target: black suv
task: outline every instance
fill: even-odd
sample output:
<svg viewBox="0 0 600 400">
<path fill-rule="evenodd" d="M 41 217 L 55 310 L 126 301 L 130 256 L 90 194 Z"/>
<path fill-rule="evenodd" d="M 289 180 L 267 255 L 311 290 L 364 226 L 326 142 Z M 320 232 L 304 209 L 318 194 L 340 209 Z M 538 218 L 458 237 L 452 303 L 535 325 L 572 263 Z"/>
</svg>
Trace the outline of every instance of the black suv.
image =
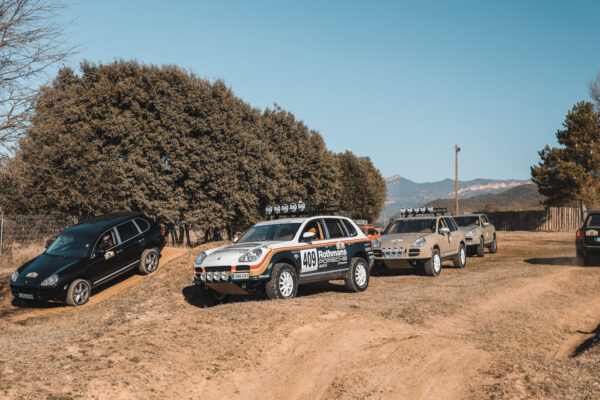
<svg viewBox="0 0 600 400">
<path fill-rule="evenodd" d="M 579 263 L 583 265 L 590 264 L 590 257 L 600 257 L 600 211 L 591 211 L 585 219 L 581 227 L 577 230 L 575 243 L 576 247 L 576 253 Z"/>
<path fill-rule="evenodd" d="M 18 268 L 11 277 L 10 286 L 14 298 L 29 300 L 62 300 L 71 305 L 83 305 L 88 301 L 92 288 L 102 284 L 137 266 L 142 274 L 153 273 L 158 267 L 160 252 L 165 244 L 164 229 L 155 222 L 140 213 L 121 212 L 103 215 L 66 229 L 55 240 L 48 242 L 46 251 Z"/>
</svg>

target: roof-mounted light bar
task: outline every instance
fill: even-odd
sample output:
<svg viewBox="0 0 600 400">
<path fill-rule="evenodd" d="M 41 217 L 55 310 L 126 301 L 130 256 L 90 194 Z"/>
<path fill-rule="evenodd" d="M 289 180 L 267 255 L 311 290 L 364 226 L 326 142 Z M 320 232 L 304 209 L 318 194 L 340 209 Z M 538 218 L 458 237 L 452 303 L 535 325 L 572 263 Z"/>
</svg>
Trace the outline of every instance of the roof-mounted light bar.
<svg viewBox="0 0 600 400">
<path fill-rule="evenodd" d="M 274 217 L 278 217 L 282 215 L 311 215 L 331 213 L 339 211 L 339 206 L 333 205 L 315 205 L 308 201 L 305 202 L 300 200 L 300 201 L 283 202 L 272 205 L 267 205 L 265 208 L 265 212 L 266 216 Z"/>
<path fill-rule="evenodd" d="M 400 208 L 400 214 L 406 216 L 412 215 L 414 216 L 422 214 L 431 214 L 438 215 L 447 214 L 448 211 L 447 208 L 442 208 L 430 207 L 420 206 L 422 207 L 406 208 Z"/>
</svg>

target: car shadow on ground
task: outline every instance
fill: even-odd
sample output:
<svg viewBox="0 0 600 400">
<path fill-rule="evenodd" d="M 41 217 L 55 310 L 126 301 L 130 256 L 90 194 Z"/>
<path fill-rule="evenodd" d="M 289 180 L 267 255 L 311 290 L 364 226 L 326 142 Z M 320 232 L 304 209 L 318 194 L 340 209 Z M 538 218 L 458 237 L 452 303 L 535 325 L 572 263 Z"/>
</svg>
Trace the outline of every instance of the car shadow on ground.
<svg viewBox="0 0 600 400">
<path fill-rule="evenodd" d="M 591 334 L 595 335 L 586 340 L 577 347 L 573 353 L 571 357 L 576 357 L 587 350 L 599 344 L 600 342 L 600 325 L 598 325 L 593 331 L 589 332 L 577 331 L 578 333 L 583 334 Z"/>
<path fill-rule="evenodd" d="M 265 293 L 259 293 L 243 295 L 228 295 L 223 299 L 218 299 L 213 296 L 210 291 L 200 286 L 195 285 L 191 285 L 183 288 L 182 293 L 185 301 L 190 305 L 201 308 L 208 308 L 227 303 L 238 303 L 252 301 L 260 301 L 269 300 Z M 303 285 L 298 288 L 297 298 L 308 297 L 325 293 L 352 293 L 346 287 L 342 281 L 336 281 L 332 282 L 319 282 Z"/>
<path fill-rule="evenodd" d="M 567 267 L 576 266 L 583 266 L 576 257 L 543 257 L 539 258 L 533 258 L 524 260 L 524 262 L 534 265 L 541 265 L 564 266 L 569 266 Z M 584 266 L 600 266 L 600 260 L 596 259 L 592 259 Z"/>
</svg>

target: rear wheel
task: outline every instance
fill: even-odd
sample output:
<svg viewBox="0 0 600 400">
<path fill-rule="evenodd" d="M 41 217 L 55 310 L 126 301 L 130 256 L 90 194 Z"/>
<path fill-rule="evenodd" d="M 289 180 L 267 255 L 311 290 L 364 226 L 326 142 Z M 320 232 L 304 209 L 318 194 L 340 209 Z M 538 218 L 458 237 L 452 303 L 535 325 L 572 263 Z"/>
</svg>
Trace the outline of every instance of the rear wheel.
<svg viewBox="0 0 600 400">
<path fill-rule="evenodd" d="M 424 263 L 424 267 L 425 273 L 429 275 L 435 277 L 440 275 L 441 269 L 441 257 L 438 249 L 433 249 L 431 259 Z"/>
<path fill-rule="evenodd" d="M 349 268 L 345 283 L 347 288 L 352 291 L 355 292 L 363 291 L 367 289 L 369 282 L 369 271 L 367 262 L 362 258 L 356 257 L 351 260 L 350 270 Z"/>
<path fill-rule="evenodd" d="M 493 242 L 492 243 L 489 247 L 489 250 L 491 254 L 496 254 L 498 249 L 497 248 L 497 244 L 496 235 L 494 234 Z"/>
<path fill-rule="evenodd" d="M 296 270 L 291 265 L 284 263 L 279 263 L 274 266 L 270 280 L 265 284 L 265 288 L 268 298 L 273 299 L 291 299 L 295 297 L 297 293 L 298 281 Z"/>
<path fill-rule="evenodd" d="M 480 242 L 478 246 L 477 247 L 477 256 L 480 257 L 484 257 L 484 251 L 485 247 L 483 235 L 480 239 Z"/>
<path fill-rule="evenodd" d="M 75 306 L 79 306 L 84 304 L 88 302 L 91 291 L 91 286 L 89 282 L 83 279 L 77 279 L 69 285 L 67 292 L 66 301 L 67 305 Z"/>
<path fill-rule="evenodd" d="M 139 271 L 144 275 L 149 274 L 157 270 L 159 263 L 159 252 L 155 249 L 146 249 L 142 254 L 139 267 Z"/>
<path fill-rule="evenodd" d="M 464 268 L 466 265 L 466 252 L 465 245 L 461 244 L 459 248 L 459 250 L 456 256 L 455 255 L 454 263 L 455 267 Z"/>
</svg>

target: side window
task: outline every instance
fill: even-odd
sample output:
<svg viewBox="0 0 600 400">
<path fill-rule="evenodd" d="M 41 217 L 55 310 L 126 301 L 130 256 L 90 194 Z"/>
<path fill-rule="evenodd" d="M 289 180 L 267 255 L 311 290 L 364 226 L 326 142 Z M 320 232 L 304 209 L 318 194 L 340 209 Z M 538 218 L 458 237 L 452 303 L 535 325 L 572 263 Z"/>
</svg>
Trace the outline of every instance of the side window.
<svg viewBox="0 0 600 400">
<path fill-rule="evenodd" d="M 306 232 L 312 232 L 316 234 L 316 238 L 313 240 L 323 240 L 324 238 L 323 230 L 321 224 L 319 220 L 313 220 L 308 223 L 303 230 L 300 236 L 300 240 L 302 241 L 302 235 Z"/>
<path fill-rule="evenodd" d="M 484 223 L 488 223 L 488 220 L 486 215 L 482 215 L 481 217 L 482 221 L 482 227 Z"/>
<path fill-rule="evenodd" d="M 446 225 L 443 219 L 444 218 L 440 218 L 438 221 L 438 232 L 439 232 L 441 228 L 446 227 Z"/>
<path fill-rule="evenodd" d="M 101 236 L 99 240 L 96 248 L 100 250 L 105 250 L 105 251 L 115 246 L 116 242 L 116 239 L 115 239 L 113 230 L 111 229 L 110 231 L 106 232 Z"/>
<path fill-rule="evenodd" d="M 453 218 L 444 218 L 445 221 L 447 225 L 450 229 L 453 232 L 458 230 L 458 228 Z"/>
<path fill-rule="evenodd" d="M 140 218 L 136 218 L 135 221 L 138 226 L 142 232 L 143 232 L 149 229 L 150 226 L 148 222 L 144 219 Z"/>
<path fill-rule="evenodd" d="M 346 235 L 342 227 L 339 219 L 327 218 L 325 221 L 326 226 L 329 233 L 329 238 L 332 239 L 342 238 L 346 236 Z"/>
<path fill-rule="evenodd" d="M 122 243 L 132 238 L 140 233 L 137 228 L 133 222 L 134 221 L 129 221 L 125 223 L 118 226 L 117 225 L 117 230 Z"/>
<path fill-rule="evenodd" d="M 345 227 L 347 232 L 348 232 L 350 237 L 358 236 L 357 235 L 358 233 L 354 227 L 352 223 L 347 220 L 342 219 L 341 221 L 342 221 Z"/>
</svg>

